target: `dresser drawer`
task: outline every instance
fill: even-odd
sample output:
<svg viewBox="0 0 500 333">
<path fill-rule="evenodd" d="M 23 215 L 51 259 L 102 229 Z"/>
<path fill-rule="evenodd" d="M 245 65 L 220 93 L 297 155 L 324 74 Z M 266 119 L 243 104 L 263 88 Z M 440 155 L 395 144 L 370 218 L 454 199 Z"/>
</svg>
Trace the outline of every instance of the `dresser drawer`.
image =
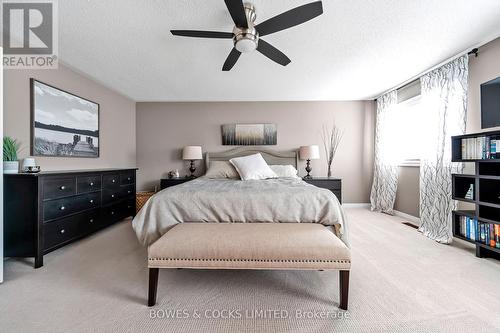
<svg viewBox="0 0 500 333">
<path fill-rule="evenodd" d="M 89 233 L 97 229 L 99 224 L 99 218 L 100 214 L 98 209 L 93 209 L 95 210 L 75 215 L 44 224 L 43 230 L 44 250 L 50 249 L 58 245 Z"/>
<path fill-rule="evenodd" d="M 117 189 L 104 189 L 102 192 L 102 199 L 103 205 L 109 204 L 117 201 L 120 200 L 122 191 L 123 190 L 119 187 L 115 188 Z"/>
<path fill-rule="evenodd" d="M 95 176 L 81 176 L 77 177 L 77 192 L 78 194 L 99 191 L 101 188 L 101 178 L 100 174 Z"/>
<path fill-rule="evenodd" d="M 70 196 L 76 194 L 76 177 L 65 177 L 63 178 L 48 178 L 43 180 L 43 200 L 59 198 Z"/>
<path fill-rule="evenodd" d="M 130 184 L 134 184 L 135 182 L 135 171 L 130 171 L 128 172 L 124 172 L 120 174 L 120 183 L 123 185 Z"/>
<path fill-rule="evenodd" d="M 102 179 L 103 183 L 103 188 L 107 189 L 118 188 L 119 188 L 120 184 L 120 175 L 118 174 L 105 174 Z"/>
<path fill-rule="evenodd" d="M 307 182 L 318 187 L 327 189 L 332 190 L 340 190 L 341 188 L 341 181 L 339 180 L 329 180 L 313 179 L 311 180 L 307 180 Z"/>
<path fill-rule="evenodd" d="M 135 184 L 131 184 L 129 185 L 122 185 L 120 189 L 120 196 L 121 198 L 125 198 L 132 195 L 135 195 Z"/>
<path fill-rule="evenodd" d="M 135 214 L 135 199 L 131 198 L 126 200 L 125 200 L 115 204 L 107 206 L 102 208 L 102 223 L 107 225 Z"/>
<path fill-rule="evenodd" d="M 81 211 L 94 208 L 99 207 L 100 203 L 100 192 L 96 192 L 72 197 L 59 199 L 48 201 L 44 203 L 43 212 L 44 221 L 46 221 L 63 217 Z"/>
</svg>

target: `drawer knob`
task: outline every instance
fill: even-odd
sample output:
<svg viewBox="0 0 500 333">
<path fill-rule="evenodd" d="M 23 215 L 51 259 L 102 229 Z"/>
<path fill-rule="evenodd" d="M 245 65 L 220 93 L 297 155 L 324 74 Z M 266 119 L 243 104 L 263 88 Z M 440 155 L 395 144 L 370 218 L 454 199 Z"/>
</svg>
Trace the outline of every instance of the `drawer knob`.
<svg viewBox="0 0 500 333">
<path fill-rule="evenodd" d="M 60 209 L 62 211 L 64 211 L 66 209 L 65 206 L 61 206 Z"/>
<path fill-rule="evenodd" d="M 91 181 L 89 185 L 91 186 L 94 186 L 94 183 L 92 182 Z"/>
<path fill-rule="evenodd" d="M 127 180 L 130 181 L 131 179 L 131 177 L 128 177 Z"/>
<path fill-rule="evenodd" d="M 94 219 L 90 219 L 89 222 L 92 223 L 94 222 Z"/>
<path fill-rule="evenodd" d="M 111 198 L 114 198 L 116 196 L 113 194 L 112 193 Z"/>
<path fill-rule="evenodd" d="M 132 192 L 129 190 L 128 189 L 127 194 L 130 194 Z"/>
<path fill-rule="evenodd" d="M 113 211 L 112 210 L 111 215 L 114 215 L 116 213 Z"/>
<path fill-rule="evenodd" d="M 65 229 L 61 229 L 60 232 L 62 234 L 66 233 L 65 232 Z"/>
<path fill-rule="evenodd" d="M 133 207 L 129 205 L 129 206 L 126 207 L 129 209 L 131 209 Z"/>
<path fill-rule="evenodd" d="M 62 186 L 60 186 L 60 190 L 65 190 L 66 188 L 64 185 Z"/>
<path fill-rule="evenodd" d="M 94 203 L 94 200 L 92 199 L 91 198 L 90 203 Z"/>
<path fill-rule="evenodd" d="M 116 182 L 115 179 L 112 179 L 112 183 L 115 183 Z"/>
</svg>

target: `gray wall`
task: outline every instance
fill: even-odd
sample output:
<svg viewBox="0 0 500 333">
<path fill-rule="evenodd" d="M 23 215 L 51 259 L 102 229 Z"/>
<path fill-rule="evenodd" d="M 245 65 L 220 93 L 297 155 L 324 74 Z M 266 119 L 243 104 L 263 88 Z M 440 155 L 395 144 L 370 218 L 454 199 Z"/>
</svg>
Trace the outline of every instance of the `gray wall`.
<svg viewBox="0 0 500 333">
<path fill-rule="evenodd" d="M 483 131 L 498 130 L 500 127 L 481 130 L 480 84 L 500 76 L 500 38 L 497 39 L 479 48 L 479 57 L 470 57 L 469 62 L 469 88 L 467 118 L 467 125 L 466 129 L 467 133 L 471 133 Z M 400 176 L 396 200 L 395 209 L 414 216 L 419 216 L 419 168 L 409 167 L 402 167 L 400 170 Z M 474 172 L 469 162 L 466 166 L 466 172 Z"/>
<path fill-rule="evenodd" d="M 39 157 L 35 158 L 43 170 L 81 169 L 113 167 L 134 167 L 136 160 L 136 149 L 135 102 L 101 85 L 81 74 L 74 71 L 59 63 L 59 70 L 4 70 L 4 98 L 3 102 L 4 110 L 4 135 L 18 139 L 22 144 L 23 149 L 19 158 L 24 158 L 30 154 L 30 78 L 34 78 L 100 104 L 100 133 L 99 144 L 101 149 L 99 158 L 81 158 Z"/>
<path fill-rule="evenodd" d="M 374 103 L 370 101 L 358 101 L 356 102 L 240 102 L 176 103 L 137 103 L 136 109 L 137 125 L 137 143 L 138 185 L 140 189 L 150 189 L 159 184 L 159 180 L 170 170 L 178 168 L 183 176 L 187 171 L 186 164 L 181 160 L 180 149 L 186 145 L 201 145 L 205 152 L 223 151 L 233 147 L 221 145 L 220 125 L 227 123 L 277 123 L 278 145 L 270 148 L 282 150 L 296 149 L 302 145 L 318 144 L 322 148 L 321 134 L 322 125 L 331 123 L 335 119 L 338 125 L 345 130 L 344 138 L 333 164 L 333 176 L 343 178 L 344 202 L 361 203 L 369 202 L 373 163 Z M 326 164 L 323 149 L 321 160 L 312 161 L 313 175 L 326 176 Z M 299 170 L 302 174 L 304 166 L 302 162 Z M 202 173 L 204 168 L 199 166 L 198 173 Z"/>
</svg>

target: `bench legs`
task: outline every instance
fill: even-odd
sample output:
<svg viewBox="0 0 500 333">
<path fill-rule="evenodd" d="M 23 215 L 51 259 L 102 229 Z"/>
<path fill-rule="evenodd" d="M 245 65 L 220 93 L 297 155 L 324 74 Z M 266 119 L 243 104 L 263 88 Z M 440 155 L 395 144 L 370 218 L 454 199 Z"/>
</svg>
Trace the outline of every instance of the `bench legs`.
<svg viewBox="0 0 500 333">
<path fill-rule="evenodd" d="M 348 308 L 348 304 L 349 282 L 349 273 L 351 273 L 347 270 L 340 270 L 339 272 L 339 276 L 340 298 L 340 303 L 339 308 L 343 310 L 347 310 Z"/>
<path fill-rule="evenodd" d="M 347 310 L 348 306 L 349 280 L 349 270 L 340 270 L 339 273 L 340 300 L 339 308 L 343 310 Z M 148 303 L 148 307 L 154 306 L 156 304 L 159 268 L 149 268 L 149 280 Z"/>
<path fill-rule="evenodd" d="M 159 269 L 160 268 L 149 268 L 149 281 L 148 302 L 148 306 L 150 307 L 155 305 L 156 304 L 157 292 Z"/>
</svg>

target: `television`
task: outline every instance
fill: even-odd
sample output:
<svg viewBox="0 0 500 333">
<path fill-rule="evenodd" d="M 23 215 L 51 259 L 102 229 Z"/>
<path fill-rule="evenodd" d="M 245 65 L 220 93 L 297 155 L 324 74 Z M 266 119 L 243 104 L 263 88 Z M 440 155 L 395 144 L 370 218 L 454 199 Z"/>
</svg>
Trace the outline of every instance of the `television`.
<svg viewBox="0 0 500 333">
<path fill-rule="evenodd" d="M 481 125 L 482 129 L 500 126 L 500 77 L 492 80 L 481 84 Z"/>
</svg>

